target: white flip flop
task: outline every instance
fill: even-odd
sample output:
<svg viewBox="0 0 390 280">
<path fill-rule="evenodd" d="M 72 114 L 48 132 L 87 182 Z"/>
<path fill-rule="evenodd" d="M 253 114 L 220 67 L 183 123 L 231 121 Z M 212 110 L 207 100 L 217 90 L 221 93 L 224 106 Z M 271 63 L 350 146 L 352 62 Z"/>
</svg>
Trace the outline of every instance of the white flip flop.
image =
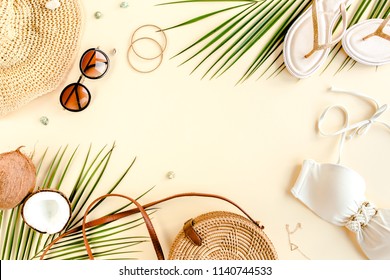
<svg viewBox="0 0 390 280">
<path fill-rule="evenodd" d="M 354 25 L 347 30 L 342 40 L 342 44 L 345 51 L 348 55 L 356 61 L 363 64 L 373 66 L 378 66 L 390 63 L 390 16 L 384 20 L 382 19 L 371 19 L 363 21 Z"/>
<path fill-rule="evenodd" d="M 330 51 L 331 47 L 338 43 L 342 38 L 347 28 L 346 7 L 351 4 L 354 0 L 313 0 L 312 6 L 299 17 L 293 24 L 288 31 L 284 39 L 283 54 L 286 67 L 290 73 L 298 78 L 307 78 L 313 74 L 325 63 Z M 333 39 L 332 32 L 340 17 L 342 17 L 343 27 L 340 35 Z"/>
</svg>

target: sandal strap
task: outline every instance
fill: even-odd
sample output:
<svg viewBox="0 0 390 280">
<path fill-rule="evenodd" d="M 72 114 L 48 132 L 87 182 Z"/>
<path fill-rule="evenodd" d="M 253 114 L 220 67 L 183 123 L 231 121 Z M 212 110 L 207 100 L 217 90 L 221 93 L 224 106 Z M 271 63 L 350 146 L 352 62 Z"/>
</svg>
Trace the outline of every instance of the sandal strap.
<svg viewBox="0 0 390 280">
<path fill-rule="evenodd" d="M 378 28 L 377 30 L 370 34 L 364 37 L 363 40 L 365 40 L 369 38 L 374 36 L 378 36 L 385 39 L 390 41 L 390 35 L 385 33 L 384 31 L 383 31 L 385 27 L 386 27 L 390 20 L 390 16 L 387 17 L 387 18 L 383 20 L 381 24 Z"/>
<path fill-rule="evenodd" d="M 330 42 L 325 44 L 320 45 L 319 42 L 319 32 L 318 17 L 317 0 L 314 0 L 312 6 L 312 14 L 314 37 L 313 48 L 309 53 L 305 55 L 305 58 L 307 58 L 317 51 L 326 49 L 331 47 L 337 44 L 342 38 L 347 28 L 347 22 L 346 7 L 344 2 L 340 6 L 340 10 L 343 24 L 342 31 L 339 36 L 338 36 Z"/>
</svg>

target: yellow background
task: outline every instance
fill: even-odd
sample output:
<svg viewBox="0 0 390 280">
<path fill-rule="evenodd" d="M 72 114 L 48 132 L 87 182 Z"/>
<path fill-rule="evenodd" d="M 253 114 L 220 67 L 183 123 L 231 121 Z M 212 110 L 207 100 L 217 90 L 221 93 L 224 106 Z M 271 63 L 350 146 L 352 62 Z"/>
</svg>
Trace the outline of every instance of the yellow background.
<svg viewBox="0 0 390 280">
<path fill-rule="evenodd" d="M 291 238 L 310 259 L 365 259 L 352 234 L 345 229 L 323 221 L 291 195 L 290 190 L 294 183 L 303 160 L 309 158 L 322 162 L 337 162 L 338 138 L 323 138 L 316 132 L 316 120 L 328 105 L 342 104 L 350 110 L 351 123 L 366 118 L 374 112 L 369 103 L 347 95 L 330 93 L 328 89 L 332 85 L 365 93 L 377 99 L 382 104 L 390 102 L 388 81 L 390 66 L 376 68 L 359 65 L 335 75 L 336 68 L 331 68 L 323 74 L 299 81 L 285 71 L 276 77 L 268 79 L 254 77 L 242 84 L 235 84 L 250 60 L 250 55 L 220 78 L 211 80 L 201 78 L 202 71 L 189 75 L 194 66 L 194 62 L 178 67 L 185 57 L 170 58 L 214 26 L 213 20 L 186 27 L 167 31 L 168 43 L 161 66 L 151 74 L 140 74 L 130 68 L 126 59 L 131 33 L 142 24 L 153 24 L 165 28 L 209 11 L 207 4 L 156 6 L 161 0 L 129 1 L 129 9 L 119 8 L 120 0 L 83 0 L 85 24 L 77 60 L 86 49 L 98 46 L 111 56 L 111 69 L 101 80 L 85 80 L 85 85 L 91 90 L 92 102 L 84 112 L 74 113 L 63 110 L 58 100 L 61 89 L 37 99 L 21 109 L 0 119 L 0 152 L 6 152 L 24 144 L 27 154 L 35 150 L 39 154 L 49 147 L 49 155 L 53 155 L 59 147 L 67 145 L 72 149 L 80 145 L 76 161 L 80 163 L 91 142 L 94 152 L 105 145 L 117 144 L 104 182 L 114 182 L 134 157 L 138 157 L 135 165 L 119 190 L 125 194 L 136 197 L 151 187 L 156 187 L 142 199 L 143 203 L 181 192 L 207 192 L 222 195 L 234 200 L 265 226 L 265 231 L 275 245 L 280 259 L 305 259 L 298 251 L 290 251 L 285 225 L 289 224 L 292 230 L 298 222 L 303 226 Z M 390 207 L 389 168 L 390 156 L 389 133 L 379 126 L 374 126 L 369 133 L 346 144 L 341 162 L 354 169 L 364 177 L 367 183 L 367 198 L 379 207 Z M 212 210 L 237 211 L 225 203 L 205 198 L 186 198 L 164 203 L 152 218 L 166 254 L 176 234 L 187 219 Z M 134 256 L 142 259 L 156 259 L 150 242 L 139 246 L 142 251 Z M 76 63 L 64 83 L 75 82 L 80 74 Z M 330 120 L 334 129 L 343 121 L 336 116 Z M 46 127 L 38 121 L 41 116 L 47 116 L 50 121 Z M 128 234 L 146 234 L 146 229 L 138 228 Z M 167 179 L 168 171 L 175 171 L 175 179 Z M 94 18 L 96 10 L 104 14 L 100 20 Z M 380 120 L 390 121 L 389 113 L 385 113 Z M 109 54 L 114 47 L 118 51 L 114 57 Z"/>
</svg>

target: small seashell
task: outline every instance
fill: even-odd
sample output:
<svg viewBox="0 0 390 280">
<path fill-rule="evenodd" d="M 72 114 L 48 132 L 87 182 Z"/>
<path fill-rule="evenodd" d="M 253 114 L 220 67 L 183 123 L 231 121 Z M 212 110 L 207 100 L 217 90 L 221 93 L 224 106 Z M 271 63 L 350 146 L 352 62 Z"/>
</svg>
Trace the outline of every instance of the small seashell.
<svg viewBox="0 0 390 280">
<path fill-rule="evenodd" d="M 60 7 L 60 3 L 59 0 L 52 0 L 48 2 L 47 2 L 45 6 L 47 9 L 54 10 Z"/>
<path fill-rule="evenodd" d="M 123 8 L 128 8 L 129 7 L 129 3 L 126 1 L 124 1 L 120 3 L 120 7 Z"/>
<path fill-rule="evenodd" d="M 167 174 L 167 178 L 169 179 L 173 179 L 177 176 L 176 175 L 174 171 L 169 171 Z"/>
<path fill-rule="evenodd" d="M 40 118 L 40 122 L 44 125 L 48 125 L 49 121 L 48 117 L 44 116 L 43 116 Z"/>
<path fill-rule="evenodd" d="M 97 13 L 96 11 L 94 15 L 96 19 L 100 19 L 103 15 L 100 11 L 97 11 Z"/>
</svg>

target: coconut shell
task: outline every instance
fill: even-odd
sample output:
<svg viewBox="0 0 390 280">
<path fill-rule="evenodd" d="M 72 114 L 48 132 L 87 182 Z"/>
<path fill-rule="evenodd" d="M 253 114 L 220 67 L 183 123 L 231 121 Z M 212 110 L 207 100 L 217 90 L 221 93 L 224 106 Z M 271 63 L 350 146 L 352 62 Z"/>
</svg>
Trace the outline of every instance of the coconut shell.
<svg viewBox="0 0 390 280">
<path fill-rule="evenodd" d="M 10 152 L 0 154 L 0 209 L 10 209 L 19 205 L 28 194 L 32 192 L 36 184 L 36 170 L 34 165 L 30 158 L 23 154 L 18 147 L 17 150 Z"/>
<path fill-rule="evenodd" d="M 72 212 L 71 208 L 71 204 L 68 198 L 65 194 L 58 190 L 54 189 L 40 189 L 34 192 L 33 192 L 27 196 L 23 204 L 21 211 L 21 215 L 24 222 L 31 228 L 36 231 L 40 233 L 46 234 L 47 232 L 31 225 L 27 219 L 25 214 L 26 212 L 26 207 L 25 207 L 29 200 L 30 199 L 36 195 L 38 195 L 42 193 L 49 192 L 56 193 L 62 197 L 67 203 L 69 211 L 69 215 L 67 218 L 66 222 L 64 222 L 63 227 L 56 232 L 49 233 L 52 234 L 60 232 L 65 229 L 66 226 L 71 218 L 71 214 Z"/>
</svg>

